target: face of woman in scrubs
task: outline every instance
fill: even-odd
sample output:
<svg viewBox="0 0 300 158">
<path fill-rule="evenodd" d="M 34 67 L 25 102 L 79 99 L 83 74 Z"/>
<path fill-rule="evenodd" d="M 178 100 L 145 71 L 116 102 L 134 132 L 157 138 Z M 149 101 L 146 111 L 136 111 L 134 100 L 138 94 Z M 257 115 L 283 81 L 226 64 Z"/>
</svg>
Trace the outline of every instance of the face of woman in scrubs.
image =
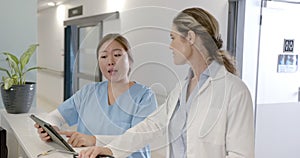
<svg viewBox="0 0 300 158">
<path fill-rule="evenodd" d="M 121 82 L 128 81 L 128 74 L 130 66 L 130 62 L 129 61 L 127 52 L 126 52 L 121 44 L 114 40 L 112 40 L 105 42 L 100 48 L 98 53 L 99 55 L 99 66 L 102 73 L 105 77 L 107 79 L 112 82 Z"/>
</svg>

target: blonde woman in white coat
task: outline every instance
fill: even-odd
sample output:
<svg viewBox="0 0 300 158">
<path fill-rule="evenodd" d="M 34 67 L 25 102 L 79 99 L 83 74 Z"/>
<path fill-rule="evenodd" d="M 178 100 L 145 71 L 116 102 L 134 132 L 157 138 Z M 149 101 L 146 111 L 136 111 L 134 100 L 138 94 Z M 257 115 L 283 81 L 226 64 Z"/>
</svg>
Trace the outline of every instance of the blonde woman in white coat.
<svg viewBox="0 0 300 158">
<path fill-rule="evenodd" d="M 96 146 L 86 150 L 81 151 L 79 158 L 93 158 L 100 154 L 111 155 L 118 158 L 126 156 L 149 143 L 160 136 L 166 135 L 168 138 L 168 145 L 167 157 L 174 158 L 254 158 L 254 133 L 252 101 L 250 94 L 246 86 L 236 74 L 236 70 L 231 58 L 227 52 L 221 50 L 222 45 L 222 41 L 219 34 L 219 28 L 217 20 L 208 12 L 200 8 L 188 8 L 179 13 L 174 19 L 172 29 L 170 35 L 172 40 L 170 46 L 174 56 L 174 63 L 177 65 L 188 64 L 190 68 L 187 79 L 183 83 L 179 83 L 176 87 L 170 94 L 165 104 L 136 126 L 130 129 L 124 134 L 117 138 L 107 145 L 103 147 Z"/>
</svg>

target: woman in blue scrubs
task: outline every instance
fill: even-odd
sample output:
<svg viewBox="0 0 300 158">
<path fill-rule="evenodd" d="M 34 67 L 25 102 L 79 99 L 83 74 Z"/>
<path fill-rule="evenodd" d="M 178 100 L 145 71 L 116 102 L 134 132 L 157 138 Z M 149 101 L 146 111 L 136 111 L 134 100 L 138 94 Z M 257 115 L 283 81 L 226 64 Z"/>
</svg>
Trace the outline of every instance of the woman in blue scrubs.
<svg viewBox="0 0 300 158">
<path fill-rule="evenodd" d="M 254 143 L 253 106 L 251 96 L 247 87 L 243 82 L 236 74 L 236 69 L 231 57 L 226 51 L 222 50 L 222 40 L 219 33 L 219 26 L 217 20 L 208 12 L 201 8 L 188 8 L 180 12 L 173 20 L 173 24 L 170 34 L 171 39 L 170 48 L 173 54 L 173 60 L 176 65 L 181 65 L 186 64 L 190 67 L 187 78 L 183 82 L 178 84 L 170 94 L 165 103 L 157 110 L 141 122 L 103 147 L 93 147 L 87 150 L 81 151 L 79 158 L 94 158 L 99 154 L 112 155 L 119 158 L 124 157 L 136 149 L 162 136 L 168 137 L 166 154 L 165 158 L 254 158 Z M 129 145 L 128 146 L 128 142 L 133 142 Z"/>
<path fill-rule="evenodd" d="M 129 76 L 133 60 L 128 41 L 124 37 L 119 34 L 108 34 L 100 42 L 97 49 L 98 64 L 102 73 L 107 80 L 102 82 L 87 84 L 47 116 L 46 120 L 52 124 L 58 130 L 62 125 L 66 123 L 70 126 L 77 125 L 77 132 L 69 131 L 58 131 L 70 138 L 67 140 L 73 147 L 90 146 L 101 144 L 103 140 L 96 139 L 102 135 L 119 135 L 123 133 L 128 129 L 132 127 L 141 121 L 156 109 L 157 105 L 155 94 L 147 87 L 134 81 L 129 81 Z M 129 157 L 151 157 L 149 146 L 147 146 L 130 155 Z M 50 139 L 49 135 L 43 131 L 43 129 L 35 125 L 42 140 L 49 141 Z"/>
</svg>

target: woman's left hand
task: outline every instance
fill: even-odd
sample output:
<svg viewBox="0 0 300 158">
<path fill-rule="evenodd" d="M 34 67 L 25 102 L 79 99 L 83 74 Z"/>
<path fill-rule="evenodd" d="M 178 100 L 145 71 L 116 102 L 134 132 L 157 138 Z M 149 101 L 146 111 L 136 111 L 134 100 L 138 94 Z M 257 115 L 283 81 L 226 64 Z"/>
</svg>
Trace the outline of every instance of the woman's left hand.
<svg viewBox="0 0 300 158">
<path fill-rule="evenodd" d="M 74 147 L 92 146 L 94 146 L 96 143 L 96 137 L 91 135 L 86 135 L 78 132 L 66 131 L 60 131 L 59 133 L 63 135 L 67 135 L 65 136 L 69 138 L 68 141 L 68 143 L 72 145 Z"/>
</svg>

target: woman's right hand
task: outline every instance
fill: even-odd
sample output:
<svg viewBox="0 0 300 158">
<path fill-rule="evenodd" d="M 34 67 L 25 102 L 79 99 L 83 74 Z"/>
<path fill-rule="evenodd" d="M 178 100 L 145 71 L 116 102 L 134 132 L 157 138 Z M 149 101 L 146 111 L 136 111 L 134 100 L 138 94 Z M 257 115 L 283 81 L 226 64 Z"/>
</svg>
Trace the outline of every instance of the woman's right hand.
<svg viewBox="0 0 300 158">
<path fill-rule="evenodd" d="M 34 127 L 37 128 L 37 133 L 38 131 L 39 136 L 41 139 L 42 140 L 46 142 L 48 142 L 52 141 L 49 135 L 41 126 L 36 123 L 35 122 Z M 55 126 L 51 126 L 57 131 L 59 131 L 59 128 Z"/>
<path fill-rule="evenodd" d="M 99 155 L 113 156 L 111 155 L 113 155 L 112 151 L 109 148 L 105 147 L 96 146 L 92 147 L 86 150 L 82 150 L 79 155 L 79 158 L 95 158 Z"/>
</svg>

